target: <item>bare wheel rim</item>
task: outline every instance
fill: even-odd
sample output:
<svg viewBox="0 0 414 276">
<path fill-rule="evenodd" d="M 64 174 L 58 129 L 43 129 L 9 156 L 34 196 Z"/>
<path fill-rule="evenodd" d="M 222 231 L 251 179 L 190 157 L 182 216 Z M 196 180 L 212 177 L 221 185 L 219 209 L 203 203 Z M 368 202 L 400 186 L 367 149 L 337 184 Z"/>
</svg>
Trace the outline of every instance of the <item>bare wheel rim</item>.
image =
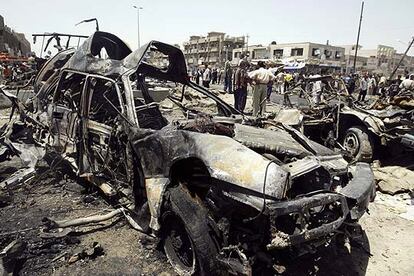
<svg viewBox="0 0 414 276">
<path fill-rule="evenodd" d="M 181 273 L 186 274 L 191 274 L 195 272 L 196 261 L 196 257 L 193 244 L 182 222 L 179 218 L 174 218 L 176 219 L 170 221 L 169 225 L 169 229 L 166 235 L 164 243 L 164 249 L 167 256 L 172 266 Z"/>
<path fill-rule="evenodd" d="M 344 140 L 344 147 L 351 155 L 355 157 L 358 154 L 360 146 L 359 140 L 356 134 L 351 132 L 347 134 Z"/>
</svg>

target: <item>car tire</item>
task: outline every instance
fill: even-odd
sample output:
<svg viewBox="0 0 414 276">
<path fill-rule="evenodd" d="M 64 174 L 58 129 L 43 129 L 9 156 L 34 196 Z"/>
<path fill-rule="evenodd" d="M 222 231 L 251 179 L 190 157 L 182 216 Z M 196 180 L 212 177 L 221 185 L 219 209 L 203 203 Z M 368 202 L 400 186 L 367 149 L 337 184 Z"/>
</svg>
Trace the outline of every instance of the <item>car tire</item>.
<svg viewBox="0 0 414 276">
<path fill-rule="evenodd" d="M 367 130 L 359 126 L 355 126 L 348 129 L 345 134 L 343 141 L 343 146 L 347 151 L 350 155 L 351 161 L 360 162 L 372 162 L 374 149 L 374 144 L 370 135 Z"/>
<path fill-rule="evenodd" d="M 208 213 L 206 209 L 198 203 L 182 185 L 177 186 L 168 190 L 168 198 L 167 209 L 163 216 L 163 242 L 164 250 L 170 263 L 179 275 L 220 275 L 219 266 L 217 258 L 218 250 L 211 229 L 208 224 Z"/>
</svg>

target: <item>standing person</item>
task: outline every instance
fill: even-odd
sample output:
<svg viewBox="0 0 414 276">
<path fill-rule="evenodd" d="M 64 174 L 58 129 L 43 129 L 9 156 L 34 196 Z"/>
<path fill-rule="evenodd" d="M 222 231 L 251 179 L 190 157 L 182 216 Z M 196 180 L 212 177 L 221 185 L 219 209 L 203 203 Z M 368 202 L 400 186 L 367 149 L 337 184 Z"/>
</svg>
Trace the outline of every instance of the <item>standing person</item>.
<svg viewBox="0 0 414 276">
<path fill-rule="evenodd" d="M 312 100 L 314 104 L 319 105 L 320 101 L 321 103 L 322 85 L 322 81 L 320 80 L 313 82 L 312 91 Z M 320 78 L 321 76 L 320 74 L 316 74 L 311 77 L 313 78 Z"/>
<path fill-rule="evenodd" d="M 217 84 L 221 84 L 222 80 L 222 78 L 224 71 L 222 69 L 218 68 L 218 80 Z"/>
<path fill-rule="evenodd" d="M 204 87 L 209 88 L 209 86 L 211 79 L 211 71 L 208 66 L 209 65 L 205 65 L 205 69 L 203 73 L 202 78 L 203 82 L 202 82 Z"/>
<path fill-rule="evenodd" d="M 284 81 L 285 77 L 283 72 L 279 72 L 276 77 L 276 87 L 277 91 L 279 94 L 283 94 L 284 92 Z"/>
<path fill-rule="evenodd" d="M 368 77 L 366 74 L 360 81 L 360 93 L 359 93 L 357 101 L 359 102 L 362 101 L 362 102 L 365 101 L 366 93 L 367 95 L 368 83 Z"/>
<path fill-rule="evenodd" d="M 234 92 L 234 96 L 235 102 L 234 106 L 238 111 L 243 112 L 246 104 L 247 96 L 247 86 L 249 79 L 247 74 L 248 62 L 246 61 L 242 61 L 237 69 L 235 73 L 234 84 L 235 82 L 234 88 L 235 88 Z"/>
<path fill-rule="evenodd" d="M 253 101 L 253 115 L 256 116 L 264 114 L 266 105 L 266 100 L 267 84 L 275 79 L 275 77 L 269 70 L 265 69 L 265 65 L 263 61 L 258 62 L 259 69 L 253 71 L 248 74 L 249 78 L 254 82 Z"/>
<path fill-rule="evenodd" d="M 355 77 L 351 74 L 350 74 L 348 79 L 347 84 L 347 85 L 348 92 L 351 96 L 352 94 L 355 90 Z"/>
<path fill-rule="evenodd" d="M 211 75 L 212 77 L 212 84 L 216 84 L 217 82 L 217 68 L 213 68 Z"/>
<path fill-rule="evenodd" d="M 231 89 L 228 88 L 231 87 L 231 80 L 233 72 L 232 71 L 230 61 L 227 60 L 225 63 L 224 72 L 224 91 L 229 92 L 231 92 Z"/>
<path fill-rule="evenodd" d="M 200 83 L 200 79 L 202 74 L 200 68 L 197 68 L 195 75 L 196 83 L 198 86 Z"/>
<path fill-rule="evenodd" d="M 368 95 L 372 96 L 373 95 L 375 94 L 376 82 L 376 81 L 373 75 L 370 75 L 368 79 Z"/>
<path fill-rule="evenodd" d="M 380 77 L 378 84 L 378 91 L 379 95 L 383 97 L 384 95 L 385 97 L 385 90 L 386 82 L 386 78 L 385 76 L 381 74 Z"/>
<path fill-rule="evenodd" d="M 267 85 L 267 101 L 270 102 L 270 98 L 272 91 L 273 85 L 273 81 L 270 81 Z"/>
<path fill-rule="evenodd" d="M 284 91 L 286 92 L 288 90 L 291 83 L 293 79 L 293 77 L 291 73 L 287 72 L 285 75 Z"/>
<path fill-rule="evenodd" d="M 234 93 L 233 92 L 233 88 L 232 86 L 234 77 L 233 79 L 233 76 L 234 72 L 232 66 L 230 66 L 227 71 L 227 78 L 226 76 L 228 83 L 228 87 L 226 88 L 228 88 L 227 92 L 230 94 Z"/>
</svg>

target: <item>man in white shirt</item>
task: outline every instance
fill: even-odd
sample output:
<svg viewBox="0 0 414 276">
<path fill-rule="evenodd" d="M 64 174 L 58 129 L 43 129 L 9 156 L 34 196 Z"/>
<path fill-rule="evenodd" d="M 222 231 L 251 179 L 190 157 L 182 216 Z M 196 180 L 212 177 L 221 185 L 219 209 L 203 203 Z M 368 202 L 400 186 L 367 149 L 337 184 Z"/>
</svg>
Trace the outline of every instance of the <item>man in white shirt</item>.
<svg viewBox="0 0 414 276">
<path fill-rule="evenodd" d="M 254 82 L 253 99 L 253 116 L 263 115 L 265 111 L 267 92 L 267 87 L 268 83 L 276 78 L 270 71 L 265 68 L 265 64 L 262 60 L 258 62 L 259 69 L 253 71 L 248 74 L 249 78 Z"/>
<path fill-rule="evenodd" d="M 401 83 L 399 87 L 400 89 L 405 90 L 410 90 L 414 91 L 414 74 L 411 74 L 409 78 L 410 79 L 404 79 Z"/>
<path fill-rule="evenodd" d="M 314 104 L 319 105 L 321 101 L 322 87 L 322 81 L 318 80 L 318 81 L 313 82 L 312 89 L 312 100 Z M 319 78 L 322 76 L 318 74 L 317 74 L 310 76 L 313 78 Z"/>
<path fill-rule="evenodd" d="M 204 87 L 209 88 L 209 84 L 211 80 L 211 72 L 208 66 L 209 65 L 205 65 L 205 69 L 202 76 L 203 82 L 202 82 Z"/>
<path fill-rule="evenodd" d="M 284 94 L 284 82 L 285 76 L 283 72 L 279 72 L 276 77 L 277 92 L 280 94 Z"/>
<path fill-rule="evenodd" d="M 359 102 L 362 101 L 362 102 L 365 101 L 366 93 L 367 95 L 368 83 L 368 77 L 366 74 L 364 77 L 360 79 L 360 90 L 357 101 Z"/>
<path fill-rule="evenodd" d="M 376 82 L 375 77 L 372 75 L 371 75 L 368 80 L 368 95 L 374 95 L 374 92 L 377 85 Z"/>
</svg>

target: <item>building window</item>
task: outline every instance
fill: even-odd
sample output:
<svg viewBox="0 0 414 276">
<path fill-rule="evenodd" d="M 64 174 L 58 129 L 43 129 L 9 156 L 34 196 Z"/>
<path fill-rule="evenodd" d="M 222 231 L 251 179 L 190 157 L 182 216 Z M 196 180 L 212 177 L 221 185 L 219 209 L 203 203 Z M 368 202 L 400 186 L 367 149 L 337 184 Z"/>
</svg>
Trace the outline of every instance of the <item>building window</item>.
<svg viewBox="0 0 414 276">
<path fill-rule="evenodd" d="M 236 58 L 240 57 L 241 53 L 242 52 L 235 52 L 234 57 L 235 58 Z"/>
<path fill-rule="evenodd" d="M 332 55 L 332 51 L 328 50 L 325 50 L 324 53 L 326 58 L 330 58 Z"/>
<path fill-rule="evenodd" d="M 281 58 L 283 55 L 283 49 L 275 49 L 273 52 L 273 56 L 277 58 Z"/>
<path fill-rule="evenodd" d="M 320 54 L 320 49 L 318 48 L 313 48 L 312 51 L 312 55 L 313 57 L 317 57 L 320 56 L 321 52 Z"/>
<path fill-rule="evenodd" d="M 303 48 L 294 48 L 292 49 L 291 50 L 291 56 L 303 56 Z"/>
<path fill-rule="evenodd" d="M 336 51 L 335 53 L 335 57 L 336 59 L 340 59 L 342 56 L 342 55 L 341 51 Z"/>
</svg>

